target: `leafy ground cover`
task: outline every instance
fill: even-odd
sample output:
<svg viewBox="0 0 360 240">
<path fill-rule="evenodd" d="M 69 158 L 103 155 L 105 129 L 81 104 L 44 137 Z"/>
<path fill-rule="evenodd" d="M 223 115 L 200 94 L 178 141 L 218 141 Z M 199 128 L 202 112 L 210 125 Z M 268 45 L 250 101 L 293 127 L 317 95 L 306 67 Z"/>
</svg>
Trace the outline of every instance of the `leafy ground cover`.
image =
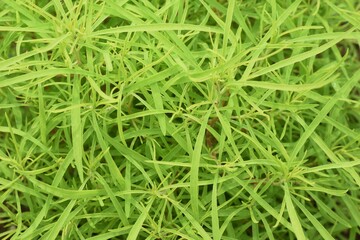
<svg viewBox="0 0 360 240">
<path fill-rule="evenodd" d="M 1 0 L 0 8 L 0 239 L 7 239 L 241 239 L 360 239 L 360 176 L 360 2 L 355 0 L 338 1 L 286 0 L 237 1 L 233 0 L 164 1 L 98 0 Z"/>
</svg>

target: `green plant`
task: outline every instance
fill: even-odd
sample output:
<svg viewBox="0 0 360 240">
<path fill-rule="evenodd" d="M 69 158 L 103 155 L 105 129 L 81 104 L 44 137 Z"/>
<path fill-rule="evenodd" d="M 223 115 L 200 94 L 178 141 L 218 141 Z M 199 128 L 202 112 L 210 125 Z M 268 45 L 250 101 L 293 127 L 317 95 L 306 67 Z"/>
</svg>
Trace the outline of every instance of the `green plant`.
<svg viewBox="0 0 360 240">
<path fill-rule="evenodd" d="M 180 0 L 173 1 L 57 0 L 1 0 L 0 6 L 0 238 L 5 239 L 275 239 L 357 239 L 360 234 L 359 175 L 360 153 L 360 110 L 359 105 L 360 81 L 360 4 L 354 0 L 343 1 L 275 0 L 264 1 Z"/>
</svg>

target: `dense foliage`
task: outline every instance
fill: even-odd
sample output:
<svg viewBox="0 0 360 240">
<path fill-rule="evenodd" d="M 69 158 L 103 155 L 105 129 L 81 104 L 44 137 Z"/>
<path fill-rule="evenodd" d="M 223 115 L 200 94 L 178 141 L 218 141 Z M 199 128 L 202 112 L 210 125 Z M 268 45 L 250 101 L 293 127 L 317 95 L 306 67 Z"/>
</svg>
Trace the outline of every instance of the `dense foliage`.
<svg viewBox="0 0 360 240">
<path fill-rule="evenodd" d="M 170 0 L 166 1 L 104 0 L 0 0 L 0 239 L 7 239 L 226 239 L 359 239 L 360 233 L 360 168 L 360 2 L 355 0 L 340 1 L 324 0 L 242 0 Z"/>
</svg>

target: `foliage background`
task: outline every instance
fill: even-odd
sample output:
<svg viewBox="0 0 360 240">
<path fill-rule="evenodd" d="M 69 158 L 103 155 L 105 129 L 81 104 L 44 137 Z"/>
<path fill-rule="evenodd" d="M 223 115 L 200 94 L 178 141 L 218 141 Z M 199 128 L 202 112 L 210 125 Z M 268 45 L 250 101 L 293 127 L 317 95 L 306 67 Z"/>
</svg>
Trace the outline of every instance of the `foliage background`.
<svg viewBox="0 0 360 240">
<path fill-rule="evenodd" d="M 360 141 L 360 67 L 360 3 L 355 0 L 340 1 L 282 0 L 241 1 L 203 0 L 196 1 L 58 0 L 1 0 L 0 8 L 0 238 L 5 239 L 278 239 L 358 239 L 360 222 L 359 187 Z"/>
</svg>

